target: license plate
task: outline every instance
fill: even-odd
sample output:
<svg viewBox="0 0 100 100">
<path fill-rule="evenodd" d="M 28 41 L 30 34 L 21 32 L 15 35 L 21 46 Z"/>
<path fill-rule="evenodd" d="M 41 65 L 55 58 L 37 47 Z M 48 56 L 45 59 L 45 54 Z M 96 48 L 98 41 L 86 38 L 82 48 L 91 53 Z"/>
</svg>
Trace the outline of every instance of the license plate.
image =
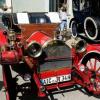
<svg viewBox="0 0 100 100">
<path fill-rule="evenodd" d="M 71 74 L 66 74 L 68 75 L 64 75 L 55 77 L 51 77 L 43 79 L 41 79 L 41 83 L 44 85 L 47 85 L 56 83 L 69 81 L 71 80 Z"/>
</svg>

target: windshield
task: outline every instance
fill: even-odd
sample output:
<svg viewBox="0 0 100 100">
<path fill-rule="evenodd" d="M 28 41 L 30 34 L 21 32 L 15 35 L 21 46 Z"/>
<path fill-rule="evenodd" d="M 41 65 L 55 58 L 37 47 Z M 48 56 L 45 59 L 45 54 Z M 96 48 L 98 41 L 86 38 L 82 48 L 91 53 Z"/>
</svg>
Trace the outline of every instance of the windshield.
<svg viewBox="0 0 100 100">
<path fill-rule="evenodd" d="M 99 13 L 100 11 L 100 0 L 73 0 L 73 11 L 87 12 L 91 13 L 92 16 L 95 16 L 100 15 Z"/>
<path fill-rule="evenodd" d="M 13 16 L 13 20 L 15 24 L 30 24 L 34 23 L 39 24 L 37 23 L 41 24 L 46 23 L 51 23 L 51 22 L 48 16 L 45 15 L 45 13 L 14 13 Z"/>
<path fill-rule="evenodd" d="M 90 1 L 88 0 L 73 0 L 73 10 L 76 11 L 74 10 L 79 11 L 80 11 L 84 10 L 88 8 L 90 8 L 91 4 L 90 6 Z"/>
</svg>

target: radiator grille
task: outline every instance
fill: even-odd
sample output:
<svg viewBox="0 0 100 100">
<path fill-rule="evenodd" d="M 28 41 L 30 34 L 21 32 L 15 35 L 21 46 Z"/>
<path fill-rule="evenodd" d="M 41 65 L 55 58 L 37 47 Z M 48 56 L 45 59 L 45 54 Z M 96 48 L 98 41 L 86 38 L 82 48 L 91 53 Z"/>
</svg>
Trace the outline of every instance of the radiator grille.
<svg viewBox="0 0 100 100">
<path fill-rule="evenodd" d="M 38 70 L 39 72 L 43 71 L 54 70 L 65 67 L 69 67 L 73 65 L 72 64 L 71 49 L 63 42 L 58 40 L 54 40 L 50 42 L 49 42 L 47 46 L 46 44 L 46 46 L 43 50 L 43 52 L 40 58 L 39 59 L 39 65 Z"/>
</svg>

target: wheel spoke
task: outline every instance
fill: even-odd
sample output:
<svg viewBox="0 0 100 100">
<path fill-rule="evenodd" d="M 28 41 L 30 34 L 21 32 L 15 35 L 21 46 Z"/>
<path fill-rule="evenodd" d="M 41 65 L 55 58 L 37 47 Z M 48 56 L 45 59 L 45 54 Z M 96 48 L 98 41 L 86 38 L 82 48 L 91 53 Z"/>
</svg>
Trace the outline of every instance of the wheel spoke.
<svg viewBox="0 0 100 100">
<path fill-rule="evenodd" d="M 97 59 L 93 58 L 89 60 L 91 60 L 91 66 L 93 71 L 97 70 L 96 69 L 96 60 Z"/>
<path fill-rule="evenodd" d="M 93 65 L 92 64 L 91 59 L 89 60 L 90 66 L 91 71 L 93 69 Z"/>
<path fill-rule="evenodd" d="M 93 71 L 97 71 L 100 67 L 100 62 L 96 59 L 94 58 L 93 60 L 93 58 L 89 60 L 86 65 L 88 69 L 92 70 Z"/>
<path fill-rule="evenodd" d="M 100 77 L 99 77 L 97 78 L 96 79 L 96 83 L 95 81 L 96 87 L 95 85 L 96 91 L 100 91 Z"/>
<path fill-rule="evenodd" d="M 93 90 L 97 92 L 99 92 L 100 90 L 100 63 L 98 59 L 94 58 L 95 59 L 91 59 L 91 63 L 94 73 L 95 71 L 96 77 L 95 79 L 94 77 L 95 82 L 93 82 L 94 89 Z"/>
<path fill-rule="evenodd" d="M 96 72 L 99 73 L 100 73 L 99 70 L 100 72 L 100 67 L 99 67 Z"/>
<path fill-rule="evenodd" d="M 86 65 L 87 68 L 90 69 L 91 69 L 90 61 L 88 61 Z"/>
<path fill-rule="evenodd" d="M 96 72 L 96 67 L 97 61 L 98 60 L 94 59 L 94 69 Z"/>
</svg>

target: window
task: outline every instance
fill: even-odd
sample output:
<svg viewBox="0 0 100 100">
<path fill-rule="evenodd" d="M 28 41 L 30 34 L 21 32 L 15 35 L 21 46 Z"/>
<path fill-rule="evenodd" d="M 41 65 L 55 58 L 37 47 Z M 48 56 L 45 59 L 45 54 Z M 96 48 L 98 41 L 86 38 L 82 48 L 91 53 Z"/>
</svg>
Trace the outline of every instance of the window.
<svg viewBox="0 0 100 100">
<path fill-rule="evenodd" d="M 79 9 L 79 0 L 73 0 L 73 11 L 78 11 Z"/>
<path fill-rule="evenodd" d="M 30 23 L 42 23 L 40 24 L 45 23 L 51 23 L 49 18 L 44 14 L 46 13 L 28 13 Z"/>
<path fill-rule="evenodd" d="M 3 7 L 4 3 L 5 5 L 5 0 L 0 0 L 0 7 Z"/>
<path fill-rule="evenodd" d="M 50 12 L 54 12 L 58 10 L 57 9 L 56 6 L 57 8 L 56 4 L 57 0 L 49 0 L 49 10 Z"/>
<path fill-rule="evenodd" d="M 60 8 L 64 2 L 66 5 L 67 1 L 68 0 L 49 0 L 49 5 L 50 3 L 49 7 L 49 11 L 52 12 L 57 12 L 58 10 L 58 8 Z"/>
<path fill-rule="evenodd" d="M 80 10 L 84 10 L 89 8 L 90 7 L 89 2 L 89 0 L 80 0 Z"/>
</svg>

